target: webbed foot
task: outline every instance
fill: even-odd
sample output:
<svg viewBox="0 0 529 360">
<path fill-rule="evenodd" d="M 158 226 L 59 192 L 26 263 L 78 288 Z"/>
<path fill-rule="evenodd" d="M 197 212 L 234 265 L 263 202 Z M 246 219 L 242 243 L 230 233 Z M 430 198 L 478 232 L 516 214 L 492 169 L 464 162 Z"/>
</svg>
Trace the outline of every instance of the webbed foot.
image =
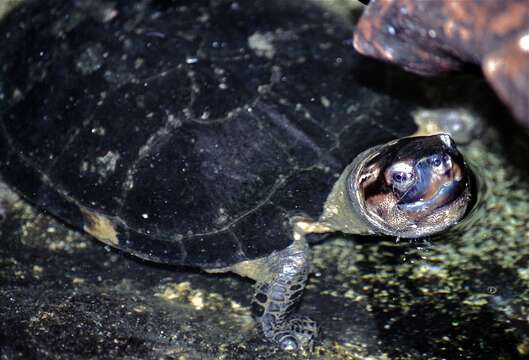
<svg viewBox="0 0 529 360">
<path fill-rule="evenodd" d="M 282 350 L 293 351 L 303 348 L 307 348 L 312 351 L 314 343 L 318 336 L 319 330 L 318 324 L 307 316 L 295 315 L 286 320 L 282 325 L 275 328 L 272 332 L 270 337 L 272 341 L 278 345 Z"/>
<path fill-rule="evenodd" d="M 312 349 L 314 342 L 318 335 L 318 326 L 316 322 L 305 316 L 293 313 L 301 298 L 309 274 L 308 248 L 304 240 L 296 241 L 289 247 L 266 258 L 266 270 L 273 275 L 270 280 L 257 282 L 252 305 L 254 313 L 261 327 L 266 338 L 276 344 L 282 349 L 292 351 L 304 348 Z"/>
</svg>

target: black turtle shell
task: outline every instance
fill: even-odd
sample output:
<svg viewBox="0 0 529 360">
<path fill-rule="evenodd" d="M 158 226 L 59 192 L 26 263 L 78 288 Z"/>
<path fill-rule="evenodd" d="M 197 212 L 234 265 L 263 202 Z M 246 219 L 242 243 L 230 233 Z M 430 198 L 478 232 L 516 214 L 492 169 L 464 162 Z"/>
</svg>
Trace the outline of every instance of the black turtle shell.
<svg viewBox="0 0 529 360">
<path fill-rule="evenodd" d="M 0 170 L 3 178 L 34 203 L 77 228 L 87 225 L 80 208 L 109 217 L 118 230 L 119 248 L 154 261 L 214 268 L 266 255 L 289 245 L 292 240 L 287 218 L 296 213 L 316 217 L 340 172 L 358 153 L 371 146 L 415 131 L 407 106 L 371 90 L 357 81 L 361 63 L 350 42 L 351 33 L 346 23 L 306 2 L 277 0 L 247 1 L 90 1 L 27 1 L 0 25 L 0 107 Z"/>
</svg>

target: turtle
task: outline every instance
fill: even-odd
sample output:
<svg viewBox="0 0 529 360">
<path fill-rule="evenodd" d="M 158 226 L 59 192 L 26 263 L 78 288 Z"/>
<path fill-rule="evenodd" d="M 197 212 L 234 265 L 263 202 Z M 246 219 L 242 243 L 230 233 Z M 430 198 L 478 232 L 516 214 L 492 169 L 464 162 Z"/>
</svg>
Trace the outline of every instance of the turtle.
<svg viewBox="0 0 529 360">
<path fill-rule="evenodd" d="M 75 228 L 83 230 L 104 244 L 153 262 L 199 268 L 211 273 L 230 272 L 255 280 L 252 310 L 265 339 L 288 351 L 312 346 L 320 331 L 315 321 L 295 312 L 310 272 L 309 242 L 323 234 L 380 235 L 413 238 L 438 234 L 461 222 L 470 211 L 476 194 L 472 172 L 445 127 L 454 127 L 454 117 L 431 117 L 418 123 L 412 115 L 415 106 L 363 85 L 358 76 L 367 67 L 345 39 L 349 38 L 349 23 L 315 5 L 301 1 L 257 0 L 250 3 L 224 0 L 162 1 L 97 0 L 91 1 L 25 1 L 0 24 L 3 51 L 0 55 L 0 171 L 2 179 L 33 204 Z"/>
</svg>

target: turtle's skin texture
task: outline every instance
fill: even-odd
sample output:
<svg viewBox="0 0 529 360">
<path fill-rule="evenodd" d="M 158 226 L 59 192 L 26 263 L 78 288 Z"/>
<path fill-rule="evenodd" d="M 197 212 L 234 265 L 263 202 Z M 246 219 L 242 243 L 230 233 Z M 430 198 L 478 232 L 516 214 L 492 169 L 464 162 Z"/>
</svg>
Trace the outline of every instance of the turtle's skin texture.
<svg viewBox="0 0 529 360">
<path fill-rule="evenodd" d="M 198 267 L 212 271 L 230 270 L 257 280 L 254 309 L 265 335 L 283 348 L 292 349 L 312 342 L 317 333 L 317 324 L 305 317 L 291 314 L 304 288 L 310 266 L 306 241 L 295 241 L 291 221 L 296 216 L 317 220 L 325 201 L 341 172 L 358 154 L 371 147 L 417 131 L 407 105 L 371 90 L 357 80 L 359 57 L 343 41 L 351 35 L 342 21 L 311 4 L 268 0 L 242 4 L 228 1 L 190 1 L 185 4 L 160 1 L 27 2 L 7 17 L 0 27 L 4 50 L 0 56 L 1 72 L 0 170 L 4 179 L 33 203 L 76 228 L 83 229 L 105 243 L 145 259 L 163 263 Z"/>
<path fill-rule="evenodd" d="M 383 0 L 370 2 L 359 22 L 354 37 L 354 46 L 361 53 L 398 64 L 406 69 L 420 74 L 433 75 L 461 68 L 464 63 L 472 63 L 481 65 L 484 74 L 500 97 L 509 107 L 518 120 L 525 126 L 529 128 L 529 7 L 526 0 L 477 1 L 459 1 Z"/>
</svg>

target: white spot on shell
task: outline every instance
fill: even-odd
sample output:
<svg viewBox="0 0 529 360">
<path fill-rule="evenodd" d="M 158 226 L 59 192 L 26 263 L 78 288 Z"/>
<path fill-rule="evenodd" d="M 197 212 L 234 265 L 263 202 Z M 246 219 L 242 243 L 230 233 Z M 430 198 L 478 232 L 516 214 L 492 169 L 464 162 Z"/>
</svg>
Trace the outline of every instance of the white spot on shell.
<svg viewBox="0 0 529 360">
<path fill-rule="evenodd" d="M 321 96 L 320 100 L 322 104 L 325 108 L 328 108 L 331 104 L 330 100 L 326 97 L 325 96 Z"/>
<path fill-rule="evenodd" d="M 106 129 L 102 127 L 91 128 L 91 133 L 96 135 L 103 136 L 106 134 Z"/>
<path fill-rule="evenodd" d="M 77 70 L 81 72 L 82 75 L 87 75 L 92 73 L 100 69 L 102 65 L 103 61 L 103 48 L 101 44 L 97 43 L 89 46 L 84 50 L 76 61 L 76 66 Z"/>
<path fill-rule="evenodd" d="M 173 128 L 177 128 L 181 126 L 182 126 L 182 121 L 173 114 L 168 114 L 167 117 L 167 121 L 171 127 L 172 126 Z"/>
<path fill-rule="evenodd" d="M 226 214 L 226 210 L 223 208 L 219 208 L 218 211 L 218 216 L 215 220 L 216 225 L 220 225 L 226 223 L 228 220 L 228 215 Z"/>
<path fill-rule="evenodd" d="M 20 89 L 16 88 L 15 88 L 12 95 L 12 101 L 16 103 L 23 99 L 24 96 Z"/>
<path fill-rule="evenodd" d="M 149 217 L 150 216 L 146 213 L 144 213 L 141 215 L 143 219 L 148 219 Z"/>
<path fill-rule="evenodd" d="M 259 56 L 265 57 L 270 59 L 274 57 L 275 53 L 275 49 L 272 42 L 274 37 L 273 33 L 261 33 L 257 32 L 253 34 L 248 38 L 248 44 L 251 49 Z"/>
</svg>

